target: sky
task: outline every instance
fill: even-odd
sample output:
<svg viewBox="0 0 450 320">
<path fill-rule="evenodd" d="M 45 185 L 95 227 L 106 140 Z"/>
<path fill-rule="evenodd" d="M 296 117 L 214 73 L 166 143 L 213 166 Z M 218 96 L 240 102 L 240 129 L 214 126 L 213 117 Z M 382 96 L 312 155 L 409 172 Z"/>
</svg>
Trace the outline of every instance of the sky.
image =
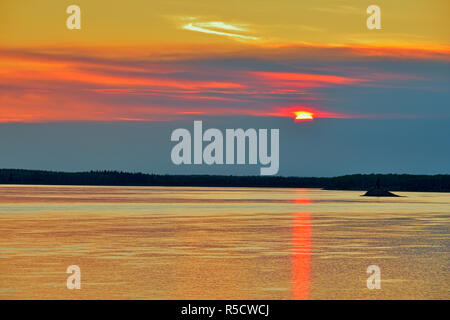
<svg viewBox="0 0 450 320">
<path fill-rule="evenodd" d="M 170 159 L 170 133 L 178 127 L 192 130 L 193 120 L 201 120 L 208 128 L 276 128 L 280 130 L 280 175 L 327 176 L 354 173 L 450 173 L 450 64 L 450 2 L 445 0 L 349 1 L 345 0 L 283 1 L 258 0 L 217 2 L 200 0 L 190 1 L 102 1 L 0 0 L 0 168 L 19 168 L 75 171 L 104 169 L 161 173 L 258 174 L 259 166 L 174 166 Z M 370 30 L 366 27 L 367 7 L 375 3 L 381 8 L 381 30 Z M 76 3 L 81 9 L 81 30 L 68 30 L 66 7 Z M 305 112 L 314 116 L 313 121 L 294 121 L 298 112 Z"/>
</svg>

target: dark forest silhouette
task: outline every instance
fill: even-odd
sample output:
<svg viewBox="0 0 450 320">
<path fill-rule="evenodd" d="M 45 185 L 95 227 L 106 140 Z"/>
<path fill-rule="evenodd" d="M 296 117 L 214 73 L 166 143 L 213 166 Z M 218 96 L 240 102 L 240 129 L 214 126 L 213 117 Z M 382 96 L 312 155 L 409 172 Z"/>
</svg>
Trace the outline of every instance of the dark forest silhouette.
<svg viewBox="0 0 450 320">
<path fill-rule="evenodd" d="M 327 178 L 323 177 L 292 177 L 270 176 L 235 176 L 213 175 L 161 175 L 112 171 L 68 172 L 60 172 L 33 170 L 11 169 L 0 169 L 0 184 L 31 184 L 54 185 L 93 185 L 116 186 L 193 186 L 216 187 L 268 187 L 321 188 L 335 190 L 367 190 L 376 185 L 378 179 L 382 180 L 383 187 L 395 191 L 419 191 L 450 192 L 450 175 L 420 175 L 398 174 L 358 174 Z"/>
</svg>

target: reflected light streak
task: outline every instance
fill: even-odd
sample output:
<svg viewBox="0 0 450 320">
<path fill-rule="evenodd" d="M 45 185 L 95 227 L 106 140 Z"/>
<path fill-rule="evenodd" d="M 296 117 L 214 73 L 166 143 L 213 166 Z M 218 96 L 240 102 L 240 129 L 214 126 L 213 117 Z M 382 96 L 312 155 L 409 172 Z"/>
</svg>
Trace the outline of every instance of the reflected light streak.
<svg viewBox="0 0 450 320">
<path fill-rule="evenodd" d="M 310 298 L 311 266 L 311 214 L 306 212 L 295 212 L 293 218 L 292 247 L 292 300 L 306 300 Z M 310 203 L 310 199 L 305 197 L 309 192 L 305 189 L 299 189 L 295 192 L 301 197 L 295 200 L 296 203 Z"/>
</svg>

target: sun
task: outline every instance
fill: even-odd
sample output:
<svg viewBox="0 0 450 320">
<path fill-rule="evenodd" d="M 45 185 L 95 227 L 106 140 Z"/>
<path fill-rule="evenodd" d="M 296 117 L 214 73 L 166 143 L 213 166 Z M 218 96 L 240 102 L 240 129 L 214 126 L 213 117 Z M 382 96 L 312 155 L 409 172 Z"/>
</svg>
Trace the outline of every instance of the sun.
<svg viewBox="0 0 450 320">
<path fill-rule="evenodd" d="M 296 112 L 295 113 L 296 116 L 295 120 L 297 121 L 314 120 L 314 114 L 310 112 L 306 111 L 298 111 Z"/>
</svg>

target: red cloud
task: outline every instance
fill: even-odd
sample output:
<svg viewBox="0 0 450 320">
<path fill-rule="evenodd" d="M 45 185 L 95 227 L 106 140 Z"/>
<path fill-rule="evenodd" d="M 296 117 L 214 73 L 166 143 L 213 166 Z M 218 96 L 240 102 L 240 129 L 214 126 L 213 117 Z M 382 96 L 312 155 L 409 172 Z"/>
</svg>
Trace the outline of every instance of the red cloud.
<svg viewBox="0 0 450 320">
<path fill-rule="evenodd" d="M 321 74 L 299 73 L 275 72 L 255 72 L 254 74 L 264 79 L 276 80 L 280 80 L 288 82 L 295 82 L 306 83 L 306 86 L 317 86 L 320 84 L 328 84 L 347 85 L 366 81 L 366 80 L 333 75 Z"/>
<path fill-rule="evenodd" d="M 194 114 L 213 115 L 238 115 L 295 117 L 295 111 L 311 111 L 316 118 L 351 118 L 360 117 L 327 110 L 324 102 L 332 101 L 321 88 L 344 86 L 387 86 L 403 81 L 423 81 L 427 79 L 409 74 L 397 74 L 366 68 L 331 66 L 302 69 L 298 66 L 292 68 L 293 72 L 268 71 L 279 65 L 279 60 L 268 56 L 258 66 L 256 71 L 249 71 L 247 64 L 243 65 L 240 56 L 229 58 L 231 67 L 219 63 L 215 65 L 199 58 L 194 64 L 191 60 L 155 60 L 147 61 L 141 57 L 133 60 L 130 56 L 102 58 L 99 50 L 91 55 L 81 50 L 78 55 L 62 51 L 50 53 L 0 49 L 0 122 L 19 121 L 23 122 L 64 121 L 108 121 L 127 120 L 154 121 L 176 119 Z"/>
</svg>

